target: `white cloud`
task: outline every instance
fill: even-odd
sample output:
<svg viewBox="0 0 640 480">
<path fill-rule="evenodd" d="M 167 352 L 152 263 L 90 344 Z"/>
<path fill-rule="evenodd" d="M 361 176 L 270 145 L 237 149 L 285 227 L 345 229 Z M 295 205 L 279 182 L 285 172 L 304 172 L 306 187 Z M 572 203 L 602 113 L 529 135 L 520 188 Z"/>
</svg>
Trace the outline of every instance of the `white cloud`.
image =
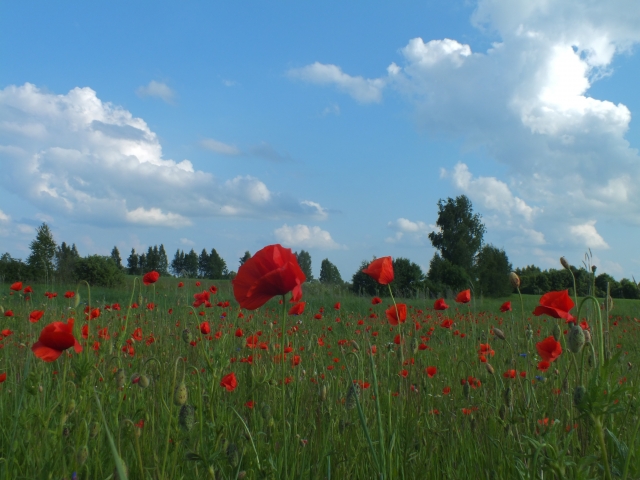
<svg viewBox="0 0 640 480">
<path fill-rule="evenodd" d="M 6 214 L 1 210 L 0 211 L 0 222 L 9 222 L 10 220 L 10 216 Z"/>
<path fill-rule="evenodd" d="M 322 113 L 323 117 L 331 114 L 338 116 L 339 116 L 341 112 L 338 104 L 333 103 L 329 106 L 325 107 L 325 108 Z"/>
<path fill-rule="evenodd" d="M 569 230 L 572 236 L 579 242 L 586 247 L 591 248 L 609 249 L 609 246 L 605 240 L 600 236 L 595 227 L 596 222 L 594 219 L 583 224 L 571 226 Z"/>
<path fill-rule="evenodd" d="M 158 138 L 141 118 L 136 118 L 128 111 L 100 100 L 91 88 L 76 88 L 63 95 L 45 93 L 29 83 L 22 86 L 9 86 L 0 91 L 0 121 L 18 125 L 38 125 L 39 137 L 0 129 L 0 161 L 3 165 L 3 174 L 0 178 L 0 186 L 25 199 L 49 216 L 62 215 L 73 219 L 103 226 L 124 225 L 133 222 L 138 225 L 181 226 L 193 223 L 195 219 L 219 216 L 236 216 L 272 218 L 310 215 L 309 207 L 284 194 L 273 192 L 259 179 L 249 176 L 240 176 L 221 182 L 209 172 L 195 171 L 189 160 L 176 161 L 164 159 Z"/>
<path fill-rule="evenodd" d="M 414 222 L 405 218 L 399 218 L 396 220 L 388 223 L 388 227 L 393 230 L 396 230 L 394 236 L 384 239 L 388 243 L 398 243 L 404 239 L 408 239 L 410 243 L 422 245 L 426 243 L 428 239 L 428 234 L 437 229 L 436 225 L 429 225 L 421 221 Z"/>
<path fill-rule="evenodd" d="M 322 85 L 334 85 L 340 90 L 348 94 L 361 103 L 365 103 L 380 102 L 382 97 L 382 90 L 385 85 L 385 79 L 366 79 L 360 76 L 351 76 L 343 72 L 339 66 L 316 62 L 301 68 L 292 69 L 288 71 L 288 75 L 292 78 L 299 79 L 311 83 Z"/>
<path fill-rule="evenodd" d="M 180 238 L 180 243 L 183 245 L 191 246 L 195 246 L 195 242 L 187 238 Z"/>
<path fill-rule="evenodd" d="M 136 91 L 137 95 L 141 97 L 151 96 L 160 98 L 167 103 L 172 104 L 174 99 L 175 94 L 171 88 L 164 83 L 152 80 L 148 85 L 139 87 Z"/>
<path fill-rule="evenodd" d="M 316 218 L 320 220 L 328 219 L 328 213 L 326 209 L 322 207 L 319 203 L 307 200 L 305 200 L 300 202 L 303 207 L 307 208 L 310 213 Z"/>
<path fill-rule="evenodd" d="M 33 226 L 25 224 L 17 224 L 17 229 L 19 233 L 24 234 L 31 234 L 35 233 L 35 229 Z"/>
<path fill-rule="evenodd" d="M 209 150 L 220 154 L 232 156 L 236 156 L 241 154 L 240 150 L 236 147 L 213 139 L 205 139 L 200 142 L 202 147 Z"/>
<path fill-rule="evenodd" d="M 315 248 L 324 250 L 333 249 L 342 249 L 346 247 L 340 245 L 332 239 L 330 233 L 315 226 L 311 227 L 301 224 L 290 227 L 286 224 L 274 231 L 275 236 L 278 241 L 287 247 L 302 248 Z"/>
</svg>

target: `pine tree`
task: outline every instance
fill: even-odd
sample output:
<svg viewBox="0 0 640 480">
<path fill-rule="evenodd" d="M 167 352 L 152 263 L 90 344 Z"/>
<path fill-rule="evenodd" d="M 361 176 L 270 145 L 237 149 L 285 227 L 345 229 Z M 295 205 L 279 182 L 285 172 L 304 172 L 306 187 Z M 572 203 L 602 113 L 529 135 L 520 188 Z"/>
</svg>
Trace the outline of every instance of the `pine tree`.
<svg viewBox="0 0 640 480">
<path fill-rule="evenodd" d="M 222 279 L 227 278 L 229 273 L 227 268 L 226 263 L 219 255 L 215 248 L 212 248 L 211 253 L 209 256 L 209 268 L 211 276 L 207 278 L 218 279 Z"/>
<path fill-rule="evenodd" d="M 185 257 L 184 266 L 184 270 L 187 277 L 192 278 L 198 278 L 198 262 L 199 258 L 197 253 L 192 249 Z"/>
<path fill-rule="evenodd" d="M 198 272 L 200 277 L 205 278 L 213 278 L 211 275 L 211 271 L 209 263 L 209 255 L 204 247 L 198 259 Z"/>
<path fill-rule="evenodd" d="M 128 274 L 131 275 L 137 275 L 139 272 L 139 257 L 134 248 L 133 247 L 130 255 L 127 260 L 127 266 Z"/>
<path fill-rule="evenodd" d="M 61 242 L 63 243 L 57 248 L 55 256 L 56 271 L 58 279 L 64 282 L 71 282 L 75 281 L 75 269 L 76 263 L 80 256 L 74 243 L 72 247 L 69 247 L 65 242 Z"/>
<path fill-rule="evenodd" d="M 321 267 L 319 281 L 326 284 L 343 284 L 338 268 L 327 259 L 324 259 L 321 264 Z"/>
<path fill-rule="evenodd" d="M 36 237 L 30 244 L 31 253 L 27 260 L 27 264 L 34 278 L 41 278 L 50 277 L 54 272 L 54 265 L 53 261 L 56 253 L 56 243 L 50 230 L 47 224 L 43 223 L 36 231 Z"/>
<path fill-rule="evenodd" d="M 295 253 L 299 265 L 306 277 L 306 282 L 313 280 L 312 267 L 312 263 L 310 253 L 302 249 L 299 253 Z"/>
<path fill-rule="evenodd" d="M 158 272 L 163 276 L 169 276 L 168 268 L 169 264 L 168 263 L 168 259 L 167 254 L 165 248 L 163 244 L 161 244 L 159 250 Z"/>
<path fill-rule="evenodd" d="M 111 257 L 112 259 L 118 267 L 118 268 L 123 269 L 121 256 L 117 246 L 114 246 L 111 253 Z"/>
<path fill-rule="evenodd" d="M 177 249 L 176 253 L 171 263 L 171 268 L 175 276 L 181 277 L 185 275 L 185 255 L 183 250 Z"/>
<path fill-rule="evenodd" d="M 138 274 L 142 274 L 146 273 L 151 270 L 149 269 L 148 266 L 147 254 L 144 254 L 144 253 L 139 256 L 138 261 Z"/>
<path fill-rule="evenodd" d="M 250 257 L 251 259 L 251 255 L 249 251 L 245 251 L 244 255 L 241 257 L 239 261 L 241 267 Z"/>
</svg>

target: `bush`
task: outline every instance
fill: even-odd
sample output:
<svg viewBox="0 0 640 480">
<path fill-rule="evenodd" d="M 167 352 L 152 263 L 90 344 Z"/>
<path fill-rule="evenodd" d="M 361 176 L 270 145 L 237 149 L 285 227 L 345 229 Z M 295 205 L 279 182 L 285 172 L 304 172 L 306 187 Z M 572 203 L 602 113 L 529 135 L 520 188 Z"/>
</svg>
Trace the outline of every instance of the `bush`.
<svg viewBox="0 0 640 480">
<path fill-rule="evenodd" d="M 95 286 L 112 287 L 122 285 L 125 280 L 125 276 L 123 272 L 114 261 L 111 257 L 93 255 L 85 258 L 81 258 L 76 261 L 74 272 L 77 281 L 87 281 L 90 285 Z"/>
</svg>

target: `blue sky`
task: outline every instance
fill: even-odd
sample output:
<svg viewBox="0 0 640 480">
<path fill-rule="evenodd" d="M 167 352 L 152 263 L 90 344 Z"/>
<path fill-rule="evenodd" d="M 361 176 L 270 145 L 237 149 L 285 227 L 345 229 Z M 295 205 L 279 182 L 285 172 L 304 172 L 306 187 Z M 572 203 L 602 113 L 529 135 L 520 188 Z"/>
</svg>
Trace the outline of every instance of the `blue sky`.
<svg viewBox="0 0 640 480">
<path fill-rule="evenodd" d="M 234 271 L 245 249 L 254 252 L 271 242 L 310 251 L 316 277 L 322 260 L 329 257 L 348 281 L 363 260 L 378 256 L 407 257 L 427 270 L 434 251 L 426 235 L 436 227 L 438 199 L 467 194 L 488 228 L 484 241 L 505 249 L 514 267 L 529 265 L 558 268 L 561 254 L 578 266 L 590 247 L 596 266 L 617 278 L 638 276 L 640 261 L 635 243 L 640 222 L 640 127 L 639 57 L 640 5 L 635 1 L 483 0 L 473 1 L 303 2 L 3 2 L 0 13 L 0 250 L 25 259 L 36 227 L 46 220 L 58 242 L 76 243 L 81 254 L 108 254 L 116 244 L 123 256 L 163 242 L 171 259 L 176 249 L 216 249 Z"/>
</svg>

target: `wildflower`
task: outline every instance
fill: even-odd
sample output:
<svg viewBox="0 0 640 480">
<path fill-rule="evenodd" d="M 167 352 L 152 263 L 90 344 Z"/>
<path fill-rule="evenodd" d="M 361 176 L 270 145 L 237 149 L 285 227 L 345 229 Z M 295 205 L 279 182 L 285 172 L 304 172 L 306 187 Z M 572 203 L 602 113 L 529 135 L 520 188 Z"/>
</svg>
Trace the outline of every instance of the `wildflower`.
<svg viewBox="0 0 640 480">
<path fill-rule="evenodd" d="M 259 251 L 242 265 L 233 281 L 234 296 L 242 308 L 254 310 L 265 304 L 272 297 L 292 292 L 293 297 L 299 300 L 302 295 L 301 285 L 307 278 L 298 265 L 296 257 L 291 250 L 277 244 L 268 246 Z"/>
<path fill-rule="evenodd" d="M 536 343 L 536 348 L 540 357 L 549 362 L 553 362 L 562 352 L 562 348 L 560 342 L 556 341 L 553 336 L 549 336 L 541 342 Z"/>
<path fill-rule="evenodd" d="M 154 270 L 145 274 L 143 277 L 143 282 L 145 285 L 149 285 L 157 282 L 160 276 L 158 272 Z"/>
<path fill-rule="evenodd" d="M 298 302 L 291 307 L 288 312 L 289 315 L 301 315 L 304 311 L 306 304 L 306 302 Z"/>
<path fill-rule="evenodd" d="M 7 317 L 13 317 L 14 315 L 13 311 L 11 310 L 7 310 L 6 312 L 5 310 L 4 316 Z"/>
<path fill-rule="evenodd" d="M 443 395 L 447 395 L 450 394 L 451 390 L 451 387 L 449 386 L 445 386 L 442 391 Z"/>
<path fill-rule="evenodd" d="M 65 291 L 64 297 L 68 299 L 76 297 L 75 296 L 75 292 L 73 291 L 67 291 L 66 293 Z"/>
<path fill-rule="evenodd" d="M 437 371 L 437 367 L 433 366 L 430 366 L 425 369 L 425 374 L 426 372 L 429 378 L 433 378 L 436 375 Z"/>
<path fill-rule="evenodd" d="M 442 298 L 438 299 L 437 299 L 434 304 L 434 309 L 437 310 L 445 310 L 449 308 L 450 307 L 446 304 L 444 299 Z"/>
<path fill-rule="evenodd" d="M 511 301 L 506 301 L 501 305 L 500 310 L 503 314 L 504 313 L 508 311 L 512 311 Z"/>
<path fill-rule="evenodd" d="M 546 372 L 550 366 L 550 364 L 548 361 L 544 360 L 538 363 L 537 369 L 543 372 Z M 537 375 L 536 378 L 538 378 Z"/>
<path fill-rule="evenodd" d="M 368 267 L 362 272 L 370 276 L 382 285 L 387 285 L 393 281 L 394 277 L 392 258 L 389 256 L 377 259 L 370 263 Z"/>
<path fill-rule="evenodd" d="M 205 335 L 209 334 L 211 330 L 210 325 L 208 321 L 205 321 L 201 323 L 199 327 L 201 334 Z"/>
<path fill-rule="evenodd" d="M 571 322 L 575 320 L 573 316 L 568 312 L 574 307 L 574 303 L 568 294 L 568 290 L 564 290 L 562 291 L 556 291 L 548 292 L 540 298 L 540 305 L 534 309 L 533 314 L 537 316 L 545 314 L 555 318 L 561 318 Z"/>
<path fill-rule="evenodd" d="M 387 318 L 390 324 L 395 326 L 400 323 L 404 323 L 406 319 L 407 311 L 406 304 L 398 304 L 388 308 L 385 312 Z M 397 306 L 397 311 L 395 310 Z"/>
<path fill-rule="evenodd" d="M 503 373 L 503 377 L 505 378 L 509 378 L 514 379 L 516 376 L 516 370 L 514 369 L 510 369 Z"/>
<path fill-rule="evenodd" d="M 6 372 L 2 372 L 4 373 L 0 374 L 0 383 L 4 383 L 7 377 L 7 376 Z"/>
<path fill-rule="evenodd" d="M 407 377 L 409 372 L 407 371 L 409 370 L 404 369 L 398 374 L 404 378 L 406 378 Z"/>
<path fill-rule="evenodd" d="M 382 303 L 382 302 L 381 298 L 377 297 L 374 297 L 371 302 L 374 305 Z"/>
<path fill-rule="evenodd" d="M 457 303 L 461 303 L 465 304 L 470 302 L 471 298 L 470 289 L 468 289 L 458 293 L 455 300 Z"/>
<path fill-rule="evenodd" d="M 445 319 L 440 325 L 443 329 L 444 328 L 450 329 L 453 324 L 453 320 L 449 319 Z"/>
<path fill-rule="evenodd" d="M 232 392 L 237 386 L 238 385 L 235 373 L 232 372 L 221 379 L 220 386 L 225 388 L 228 392 Z"/>
<path fill-rule="evenodd" d="M 61 355 L 63 351 L 73 346 L 77 354 L 82 352 L 82 347 L 74 337 L 72 331 L 73 331 L 74 319 L 70 318 L 67 323 L 59 322 L 54 322 L 46 326 L 42 331 L 37 342 L 32 345 L 32 350 L 37 357 L 42 359 L 46 362 L 51 362 L 57 359 Z"/>
<path fill-rule="evenodd" d="M 39 321 L 42 317 L 44 313 L 44 311 L 38 310 L 34 310 L 36 311 L 32 311 L 29 316 L 29 320 L 31 323 L 35 323 Z"/>
<path fill-rule="evenodd" d="M 23 286 L 22 282 L 15 282 L 10 286 L 10 290 L 17 291 L 18 291 L 22 290 Z"/>
</svg>

